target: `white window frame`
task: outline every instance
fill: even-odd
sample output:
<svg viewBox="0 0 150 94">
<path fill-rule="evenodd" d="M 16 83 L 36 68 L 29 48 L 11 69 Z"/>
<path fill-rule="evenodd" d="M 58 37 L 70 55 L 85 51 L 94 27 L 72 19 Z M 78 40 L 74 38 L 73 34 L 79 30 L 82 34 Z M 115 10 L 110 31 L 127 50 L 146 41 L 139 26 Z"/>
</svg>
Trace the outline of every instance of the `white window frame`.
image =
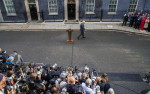
<svg viewBox="0 0 150 94">
<path fill-rule="evenodd" d="M 140 0 L 137 0 L 137 2 L 135 10 L 137 10 L 138 5 L 139 1 Z M 129 6 L 128 10 L 129 12 L 130 5 L 136 5 L 134 4 L 129 4 Z M 131 14 L 135 11 L 131 12 L 128 13 Z M 130 1 L 131 1 L 132 0 L 130 0 Z"/>
<path fill-rule="evenodd" d="M 116 5 L 115 3 L 116 7 L 115 12 L 109 12 L 109 7 L 110 5 L 114 5 L 115 4 L 110 4 L 110 0 L 109 1 L 108 10 L 108 14 L 112 14 L 113 15 L 114 13 L 114 16 L 117 12 L 118 4 L 118 0 L 117 1 Z"/>
<path fill-rule="evenodd" d="M 56 0 L 57 8 L 57 12 L 53 13 L 50 12 L 50 5 L 49 4 L 50 0 L 48 0 L 48 7 L 49 15 L 58 15 L 58 5 L 57 0 Z"/>
<path fill-rule="evenodd" d="M 94 1 L 94 5 L 93 12 L 87 12 L 85 9 L 86 12 L 84 13 L 89 14 L 95 14 L 95 0 Z M 87 5 L 87 0 L 86 1 L 86 7 Z"/>
<path fill-rule="evenodd" d="M 3 0 L 4 5 L 7 12 L 7 16 L 17 16 L 16 13 L 16 12 L 13 1 L 12 1 L 15 13 L 8 13 L 8 11 L 5 1 Z"/>
</svg>

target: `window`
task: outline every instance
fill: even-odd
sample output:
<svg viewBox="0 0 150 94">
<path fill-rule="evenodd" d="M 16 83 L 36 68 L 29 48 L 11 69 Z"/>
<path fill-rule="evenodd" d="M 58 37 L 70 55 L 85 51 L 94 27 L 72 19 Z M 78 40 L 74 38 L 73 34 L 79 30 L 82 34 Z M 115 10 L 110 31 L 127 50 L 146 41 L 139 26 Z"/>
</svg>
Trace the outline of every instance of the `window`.
<svg viewBox="0 0 150 94">
<path fill-rule="evenodd" d="M 4 2 L 5 7 L 7 12 L 7 15 L 16 15 L 16 14 L 13 2 L 12 0 L 3 0 Z"/>
<path fill-rule="evenodd" d="M 138 2 L 138 0 L 130 0 L 129 10 L 127 11 L 132 12 L 134 12 L 136 10 Z"/>
<path fill-rule="evenodd" d="M 28 3 L 35 3 L 35 0 L 28 0 Z"/>
<path fill-rule="evenodd" d="M 116 13 L 117 8 L 118 0 L 109 0 L 109 12 L 112 13 Z"/>
<path fill-rule="evenodd" d="M 58 14 L 57 1 L 58 0 L 49 0 L 48 4 L 49 3 L 48 5 L 49 9 L 49 15 L 57 15 Z"/>
<path fill-rule="evenodd" d="M 86 14 L 94 14 L 95 6 L 95 0 L 86 0 Z"/>
</svg>

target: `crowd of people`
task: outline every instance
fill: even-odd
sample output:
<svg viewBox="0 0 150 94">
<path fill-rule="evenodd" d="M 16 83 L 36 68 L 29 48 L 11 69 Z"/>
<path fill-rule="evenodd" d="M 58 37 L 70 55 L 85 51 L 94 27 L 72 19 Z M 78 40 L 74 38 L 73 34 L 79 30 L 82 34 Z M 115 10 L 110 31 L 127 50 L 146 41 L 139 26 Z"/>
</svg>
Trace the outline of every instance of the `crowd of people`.
<svg viewBox="0 0 150 94">
<path fill-rule="evenodd" d="M 150 14 L 142 12 L 144 11 L 142 10 L 139 12 L 138 12 L 135 10 L 130 16 L 127 12 L 124 16 L 123 21 L 122 27 L 123 26 L 125 25 L 126 27 L 126 22 L 127 24 L 129 17 L 130 19 L 129 27 L 134 27 L 136 29 L 143 30 L 144 29 L 148 31 L 149 33 L 150 31 Z"/>
<path fill-rule="evenodd" d="M 75 67 L 71 67 L 62 68 L 64 67 L 59 67 L 55 64 L 51 66 L 48 64 L 40 64 L 32 62 L 26 63 L 24 62 L 22 57 L 16 52 L 18 51 L 14 51 L 13 54 L 9 55 L 4 51 L 0 48 L 0 94 L 114 94 L 114 92 L 113 88 L 111 88 L 107 74 L 105 73 L 101 75 L 98 74 L 95 69 L 90 70 L 90 68 L 86 65 L 82 68 L 78 69 L 75 65 Z"/>
</svg>

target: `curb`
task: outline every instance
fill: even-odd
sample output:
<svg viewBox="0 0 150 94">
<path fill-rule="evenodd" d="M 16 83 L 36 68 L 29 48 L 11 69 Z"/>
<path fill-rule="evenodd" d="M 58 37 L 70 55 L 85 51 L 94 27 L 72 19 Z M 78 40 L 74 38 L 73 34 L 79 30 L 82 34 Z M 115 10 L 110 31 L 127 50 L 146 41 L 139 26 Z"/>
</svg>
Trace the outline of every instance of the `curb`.
<svg viewBox="0 0 150 94">
<path fill-rule="evenodd" d="M 11 30 L 0 30 L 1 31 L 14 31 L 12 32 L 17 31 L 23 32 L 22 31 L 27 32 L 30 31 L 28 32 L 32 31 L 37 32 L 41 31 L 46 32 L 53 31 L 57 32 L 55 31 L 66 31 L 66 29 L 15 29 Z M 85 31 L 91 31 L 92 33 L 92 30 L 97 31 L 104 31 L 102 30 L 111 31 L 116 31 L 125 32 L 139 34 L 146 35 L 150 35 L 150 33 L 146 32 L 138 32 L 130 31 L 118 29 L 113 28 L 115 29 L 88 29 Z M 75 31 L 79 31 L 79 29 L 74 29 Z"/>
</svg>

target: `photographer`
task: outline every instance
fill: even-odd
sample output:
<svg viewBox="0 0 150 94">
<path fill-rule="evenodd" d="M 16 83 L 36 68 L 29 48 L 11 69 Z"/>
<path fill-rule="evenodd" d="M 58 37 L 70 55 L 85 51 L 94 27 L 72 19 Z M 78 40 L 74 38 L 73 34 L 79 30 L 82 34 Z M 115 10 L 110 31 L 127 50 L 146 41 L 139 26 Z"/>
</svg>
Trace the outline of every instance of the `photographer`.
<svg viewBox="0 0 150 94">
<path fill-rule="evenodd" d="M 100 88 L 100 90 L 98 90 L 102 93 L 100 94 L 104 94 L 104 90 L 105 84 L 102 80 L 101 77 L 96 77 L 95 84 L 97 88 L 98 85 Z M 96 92 L 98 91 L 96 87 Z"/>
<path fill-rule="evenodd" d="M 67 74 L 65 73 L 61 73 L 60 75 L 60 79 L 59 77 L 55 82 L 56 86 L 59 90 L 61 93 L 61 90 L 65 87 L 66 87 L 67 84 L 66 79 Z"/>
<path fill-rule="evenodd" d="M 69 82 L 66 87 L 67 88 L 67 92 L 70 94 L 76 94 L 78 90 L 77 84 L 76 86 L 75 83 L 75 79 L 72 75 L 72 78 L 71 76 L 69 80 L 68 78 Z"/>
<path fill-rule="evenodd" d="M 6 50 L 2 51 L 1 47 L 0 49 L 0 62 L 5 63 L 9 56 L 6 52 Z"/>
<path fill-rule="evenodd" d="M 22 56 L 21 55 L 16 52 L 18 51 L 14 51 L 13 53 L 14 59 L 14 64 L 22 64 L 24 62 Z"/>
<path fill-rule="evenodd" d="M 29 87 L 29 94 L 36 93 L 34 94 L 38 94 L 38 92 L 43 92 L 41 91 L 45 90 L 45 86 L 46 85 L 42 84 L 42 79 L 41 81 L 39 77 L 36 73 L 32 73 L 30 76 Z"/>
<path fill-rule="evenodd" d="M 85 83 L 82 83 L 82 88 L 85 90 L 86 94 L 95 94 L 95 86 L 92 90 L 92 87 L 91 89 L 92 81 L 91 79 L 87 79 Z"/>
<path fill-rule="evenodd" d="M 14 75 L 14 71 L 13 70 L 9 70 L 7 73 L 6 82 L 6 89 L 8 94 L 13 94 L 15 89 L 15 84 L 14 80 L 15 76 Z"/>
<path fill-rule="evenodd" d="M 35 67 L 34 62 L 30 62 L 26 68 L 26 71 L 27 75 L 31 75 L 29 74 L 35 72 L 35 68 L 33 67 Z"/>
<path fill-rule="evenodd" d="M 80 84 L 85 83 L 87 78 L 88 78 L 88 75 L 86 73 L 82 73 L 81 78 L 82 79 L 79 79 Z"/>
</svg>

